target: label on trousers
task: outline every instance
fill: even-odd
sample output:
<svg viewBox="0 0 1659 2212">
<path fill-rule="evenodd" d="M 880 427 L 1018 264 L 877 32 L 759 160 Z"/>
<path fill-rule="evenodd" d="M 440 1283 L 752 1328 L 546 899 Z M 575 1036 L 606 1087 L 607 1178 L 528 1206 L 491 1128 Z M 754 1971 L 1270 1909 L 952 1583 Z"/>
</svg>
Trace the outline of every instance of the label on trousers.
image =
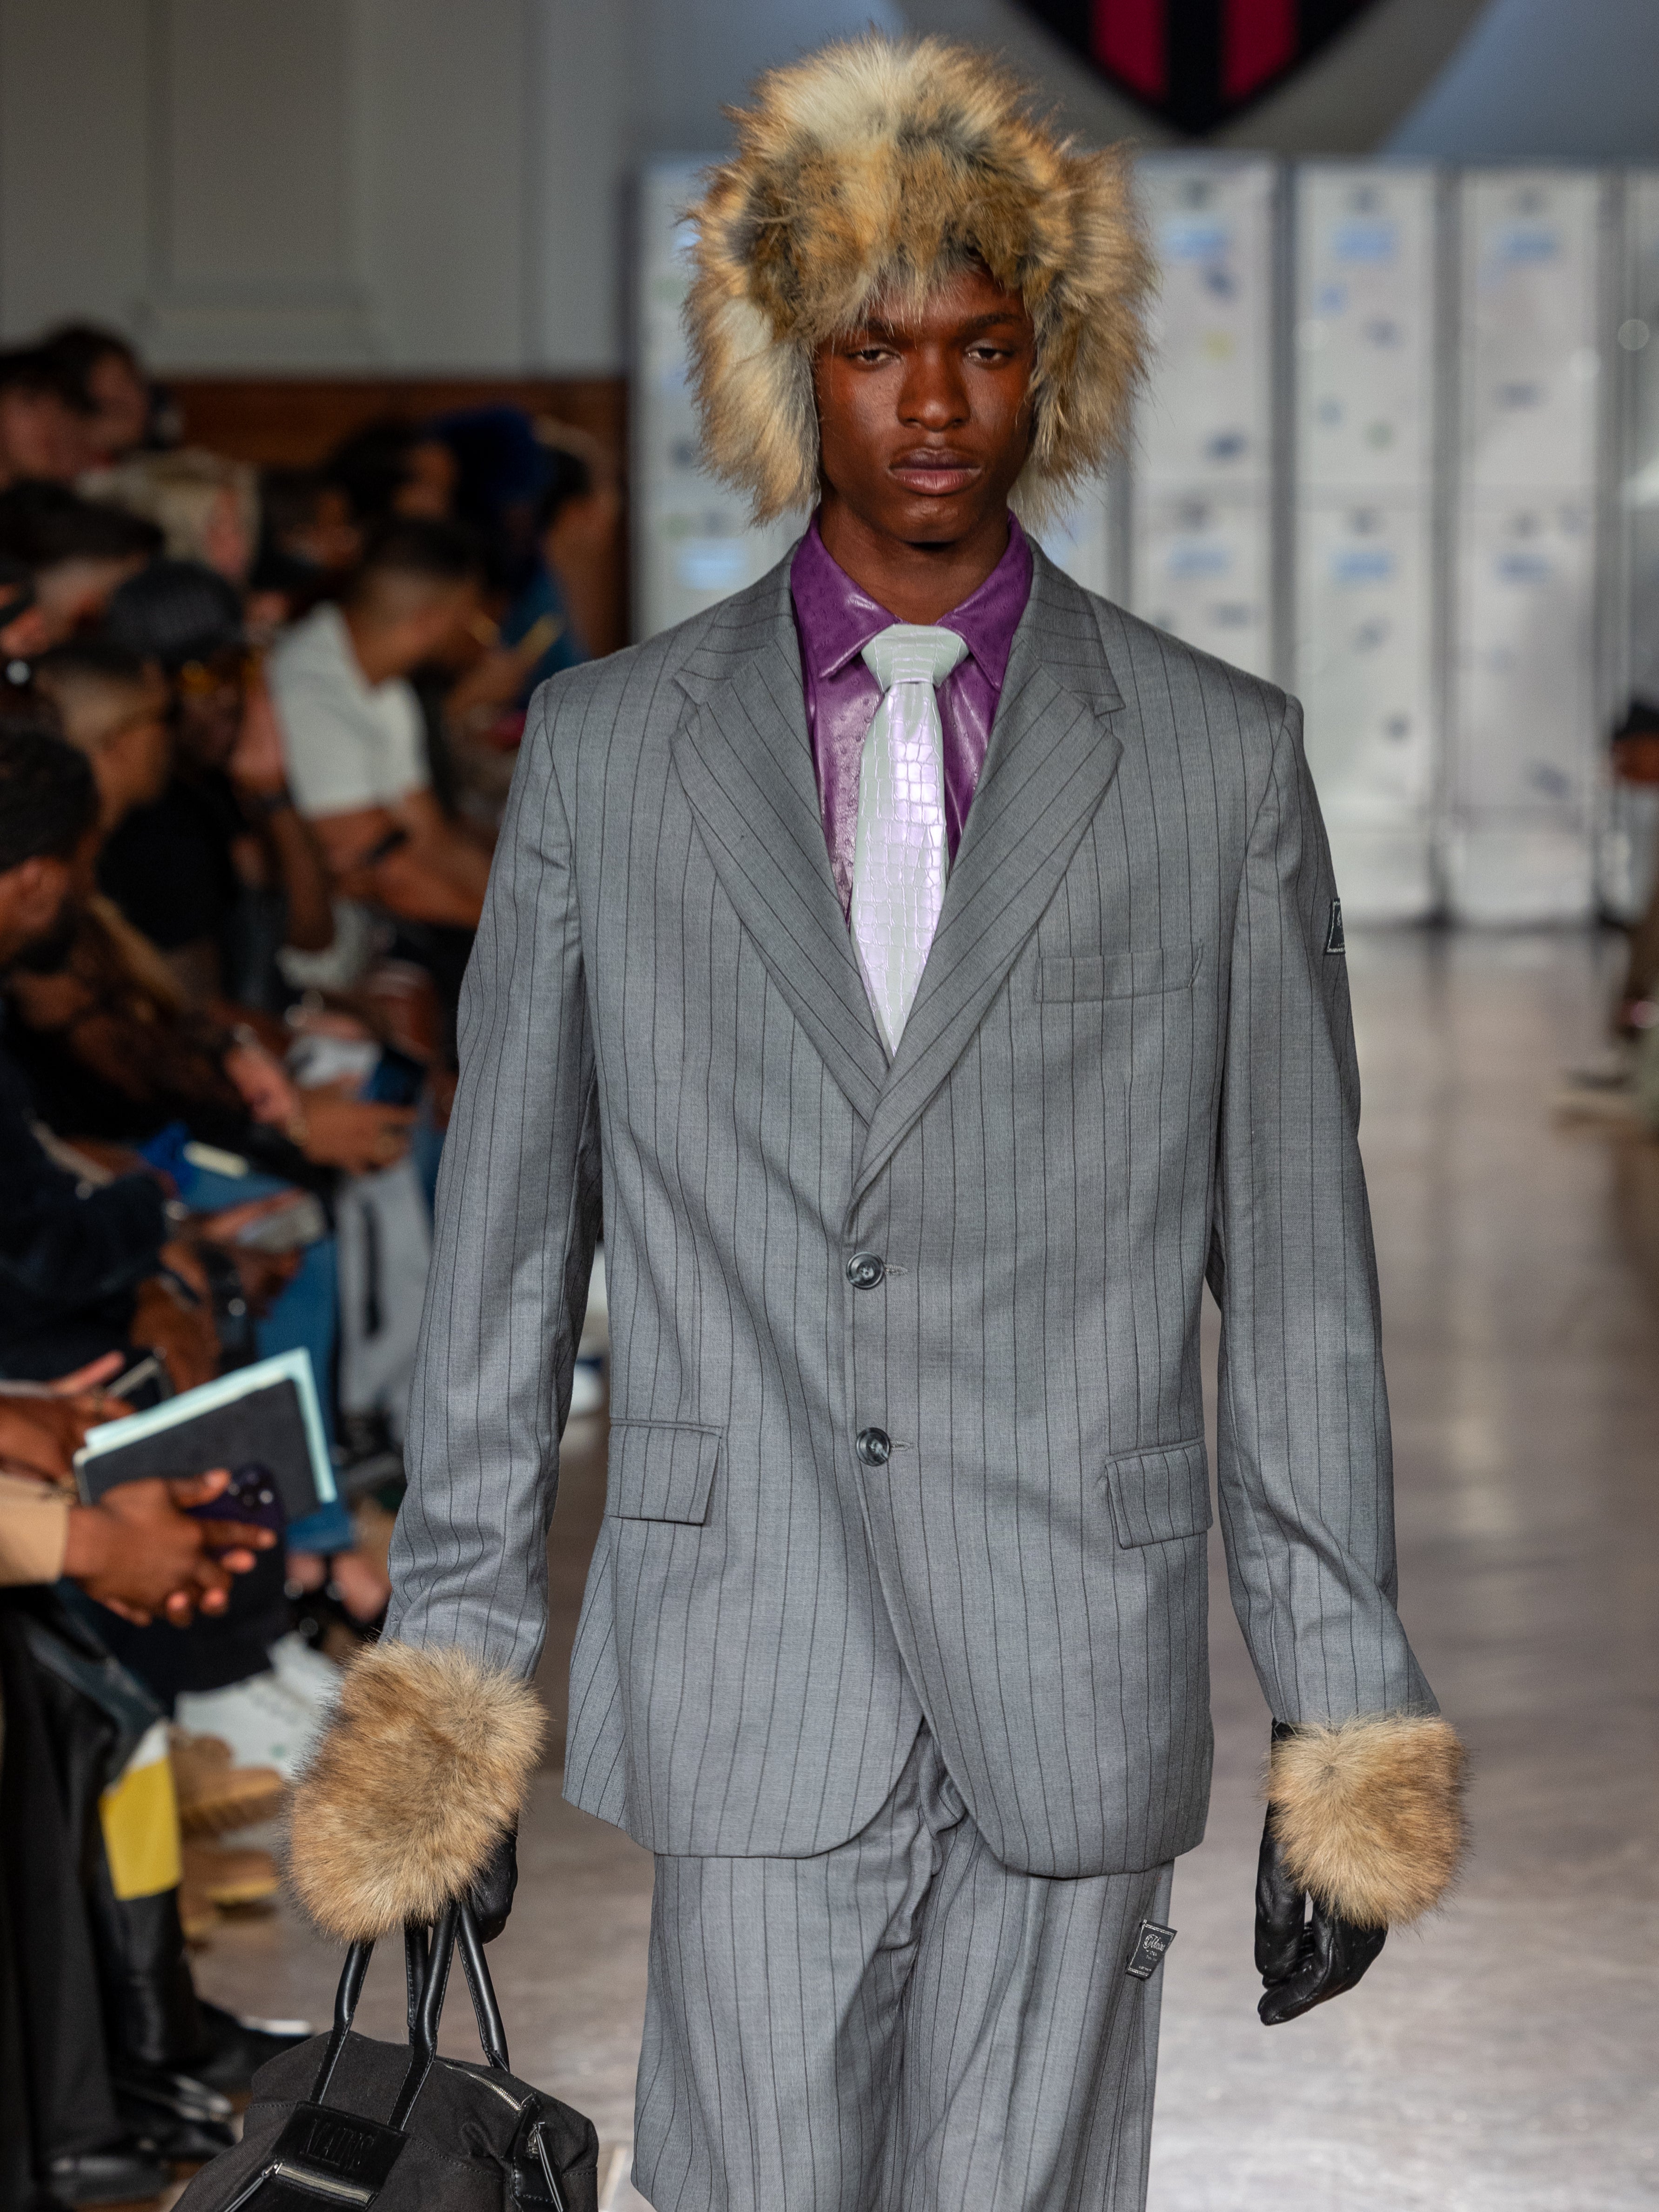
<svg viewBox="0 0 1659 2212">
<path fill-rule="evenodd" d="M 1140 1924 L 1133 1949 L 1127 1964 L 1126 1972 L 1130 1977 L 1147 1981 L 1161 1964 L 1177 1932 L 1174 1929 L 1144 1920 Z"/>
</svg>

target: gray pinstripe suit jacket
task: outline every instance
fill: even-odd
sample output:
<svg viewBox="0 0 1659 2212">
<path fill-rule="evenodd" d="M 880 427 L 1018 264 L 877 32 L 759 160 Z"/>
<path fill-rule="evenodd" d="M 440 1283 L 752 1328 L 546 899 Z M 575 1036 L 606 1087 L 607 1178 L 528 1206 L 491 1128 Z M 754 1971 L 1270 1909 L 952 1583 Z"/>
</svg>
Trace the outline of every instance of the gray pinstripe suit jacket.
<svg viewBox="0 0 1659 2212">
<path fill-rule="evenodd" d="M 1434 1707 L 1395 1613 L 1389 1433 L 1344 959 L 1325 951 L 1334 888 L 1293 702 L 1084 592 L 1038 554 L 985 766 L 914 1011 L 890 1066 L 867 1005 L 830 874 L 807 734 L 787 567 L 681 628 L 543 688 L 531 718 L 462 1005 L 462 1082 L 447 1149 L 410 1435 L 411 1489 L 395 1536 L 392 1634 L 532 1668 L 545 1631 L 545 1534 L 602 1190 L 613 1351 L 610 1490 L 574 1659 L 567 1793 L 659 1852 L 807 1855 L 845 1841 L 884 1802 L 924 1716 L 990 1848 L 1013 1869 L 1066 1875 L 1149 1868 L 1200 1839 L 1211 1765 L 1206 1645 L 1207 1485 L 1198 1355 L 1206 1273 L 1224 1315 L 1218 1487 L 1233 1596 L 1268 1704 L 1281 1719 Z M 853 1448 L 866 1425 L 891 1435 L 890 1463 L 866 1468 Z M 845 1263 L 860 1249 L 885 1260 L 880 1285 L 854 1289 Z"/>
</svg>

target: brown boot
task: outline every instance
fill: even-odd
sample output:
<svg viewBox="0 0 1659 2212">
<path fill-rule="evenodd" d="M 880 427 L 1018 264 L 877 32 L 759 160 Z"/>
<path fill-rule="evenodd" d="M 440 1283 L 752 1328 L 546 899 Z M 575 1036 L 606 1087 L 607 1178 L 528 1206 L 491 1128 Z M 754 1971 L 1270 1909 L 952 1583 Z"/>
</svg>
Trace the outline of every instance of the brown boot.
<svg viewBox="0 0 1659 2212">
<path fill-rule="evenodd" d="M 244 1907 L 269 1902 L 280 1888 L 280 1875 L 275 1860 L 269 1852 L 252 1848 L 228 1846 L 190 1841 L 183 1846 L 183 1887 L 219 1909 Z"/>
<path fill-rule="evenodd" d="M 171 1753 L 182 1833 L 187 1837 L 219 1834 L 270 1819 L 281 1807 L 287 1786 L 275 1767 L 234 1765 L 229 1747 L 218 1737 L 191 1735 L 177 1727 L 171 1732 Z"/>
<path fill-rule="evenodd" d="M 177 1890 L 177 1901 L 181 1930 L 187 1946 L 197 1949 L 208 1945 L 219 1923 L 219 1911 L 212 1899 L 194 1882 L 187 1864 Z"/>
</svg>

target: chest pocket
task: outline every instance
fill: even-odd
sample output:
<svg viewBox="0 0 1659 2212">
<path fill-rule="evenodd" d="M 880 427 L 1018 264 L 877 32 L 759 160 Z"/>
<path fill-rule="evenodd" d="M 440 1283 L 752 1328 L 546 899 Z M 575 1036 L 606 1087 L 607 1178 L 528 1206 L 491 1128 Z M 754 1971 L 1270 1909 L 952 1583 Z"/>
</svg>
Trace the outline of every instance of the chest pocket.
<svg viewBox="0 0 1659 2212">
<path fill-rule="evenodd" d="M 1200 972 L 1203 954 L 1202 945 L 1175 950 L 1152 949 L 1145 951 L 1066 958 L 1043 957 L 1036 964 L 1036 989 L 1038 1000 L 1044 1002 L 1079 1003 L 1141 995 L 1165 994 L 1191 989 Z"/>
<path fill-rule="evenodd" d="M 724 1431 L 718 1428 L 624 1419 L 612 1422 L 610 1440 L 606 1512 L 614 1517 L 702 1524 L 708 1518 L 710 1494 L 720 1454 Z"/>
</svg>

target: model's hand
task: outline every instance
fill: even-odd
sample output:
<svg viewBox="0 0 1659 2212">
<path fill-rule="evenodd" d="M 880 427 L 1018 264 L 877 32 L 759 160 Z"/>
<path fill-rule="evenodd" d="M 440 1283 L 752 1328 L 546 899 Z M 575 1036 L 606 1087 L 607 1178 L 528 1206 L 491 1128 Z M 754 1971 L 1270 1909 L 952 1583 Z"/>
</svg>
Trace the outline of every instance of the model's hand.
<svg viewBox="0 0 1659 2212">
<path fill-rule="evenodd" d="M 489 1859 L 472 1886 L 469 1898 L 482 1942 L 489 1943 L 504 1930 L 513 1902 L 517 1881 L 516 1830 L 509 1830 L 500 1838 Z"/>
<path fill-rule="evenodd" d="M 1257 1875 L 1255 1958 L 1266 1987 L 1257 2009 L 1264 2025 L 1275 2025 L 1292 2019 L 1355 1986 L 1385 1945 L 1387 1928 L 1359 1928 L 1328 1911 L 1297 1887 L 1285 1869 L 1270 1812 L 1263 1833 Z"/>
</svg>

